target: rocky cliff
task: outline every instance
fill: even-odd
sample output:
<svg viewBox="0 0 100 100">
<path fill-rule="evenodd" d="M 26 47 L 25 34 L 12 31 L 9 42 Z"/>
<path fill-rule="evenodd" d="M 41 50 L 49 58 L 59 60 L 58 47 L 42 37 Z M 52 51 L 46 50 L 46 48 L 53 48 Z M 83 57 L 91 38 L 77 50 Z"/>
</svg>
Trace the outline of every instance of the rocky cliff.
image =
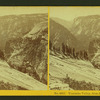
<svg viewBox="0 0 100 100">
<path fill-rule="evenodd" d="M 6 42 L 5 51 L 5 53 L 6 59 L 9 65 L 14 68 L 24 73 L 26 73 L 38 80 L 46 84 L 47 82 L 47 62 L 48 46 L 48 23 L 46 22 L 41 22 L 36 25 L 35 26 L 31 31 L 21 38 L 22 37 L 17 38 L 13 38 Z"/>
</svg>

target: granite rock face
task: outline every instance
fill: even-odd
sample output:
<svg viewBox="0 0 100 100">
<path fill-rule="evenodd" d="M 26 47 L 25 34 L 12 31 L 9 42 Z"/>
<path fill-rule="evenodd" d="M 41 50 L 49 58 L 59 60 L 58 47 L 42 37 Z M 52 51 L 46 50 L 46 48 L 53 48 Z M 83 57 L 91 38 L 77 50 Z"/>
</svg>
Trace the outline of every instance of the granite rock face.
<svg viewBox="0 0 100 100">
<path fill-rule="evenodd" d="M 18 21 L 19 23 L 23 24 L 19 27 L 20 29 L 19 30 L 24 30 L 25 32 L 22 31 L 20 31 L 21 35 L 17 32 L 18 31 L 18 28 L 16 28 L 17 31 L 14 31 L 16 33 L 16 35 L 13 34 L 13 32 L 12 32 L 9 34 L 9 33 L 6 33 L 6 34 L 9 34 L 9 37 L 6 37 L 7 38 L 5 42 L 5 44 L 2 44 L 2 47 L 4 47 L 4 48 L 2 48 L 4 52 L 4 55 L 5 55 L 5 59 L 7 62 L 13 68 L 22 72 L 25 73 L 33 77 L 34 78 L 39 81 L 45 84 L 47 84 L 47 59 L 48 59 L 48 22 L 47 22 L 47 14 L 36 14 L 36 15 L 19 15 L 19 16 L 17 16 L 20 19 L 19 17 L 21 17 L 22 19 L 25 20 L 25 22 L 22 23 L 22 20 Z M 15 16 L 11 16 L 11 18 L 14 17 L 14 19 L 17 18 Z M 26 19 L 28 21 L 30 20 L 30 22 L 26 22 Z M 13 30 L 14 29 L 14 25 L 11 30 Z M 29 25 L 27 25 L 27 29 L 26 26 L 25 26 L 26 24 L 29 24 Z M 26 22 L 26 24 L 24 26 L 23 23 L 25 23 Z M 10 17 L 9 15 L 7 18 Z M 17 25 L 17 27 L 20 25 Z M 27 30 L 26 32 L 25 30 Z M 3 36 L 1 36 L 3 38 Z"/>
</svg>

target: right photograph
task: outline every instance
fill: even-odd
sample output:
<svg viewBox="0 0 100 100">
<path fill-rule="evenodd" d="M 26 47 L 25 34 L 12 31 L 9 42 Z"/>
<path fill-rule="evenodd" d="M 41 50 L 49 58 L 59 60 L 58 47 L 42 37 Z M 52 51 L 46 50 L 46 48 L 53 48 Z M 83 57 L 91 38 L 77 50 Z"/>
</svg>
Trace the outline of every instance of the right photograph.
<svg viewBox="0 0 100 100">
<path fill-rule="evenodd" d="M 50 7 L 50 23 L 49 21 L 50 26 L 49 33 L 50 33 L 49 44 L 49 86 L 50 90 L 100 90 L 100 7 L 79 7 L 75 6 L 77 7 Z"/>
</svg>

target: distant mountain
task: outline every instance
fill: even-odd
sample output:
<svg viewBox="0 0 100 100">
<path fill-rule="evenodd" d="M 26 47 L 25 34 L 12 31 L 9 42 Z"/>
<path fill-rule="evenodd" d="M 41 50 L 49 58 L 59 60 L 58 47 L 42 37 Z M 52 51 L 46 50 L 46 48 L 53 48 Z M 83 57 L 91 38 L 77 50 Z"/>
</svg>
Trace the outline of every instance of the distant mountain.
<svg viewBox="0 0 100 100">
<path fill-rule="evenodd" d="M 87 16 L 83 16 L 75 18 L 74 20 L 70 22 L 71 21 L 66 21 L 59 18 L 51 18 L 51 19 L 65 28 L 70 31 L 69 33 L 73 34 L 73 35 L 79 42 L 80 43 L 76 45 L 78 45 L 78 49 L 81 50 L 85 50 L 83 49 L 87 50 L 90 42 L 91 41 L 96 38 L 100 37 L 100 27 L 99 29 L 100 25 L 100 15 L 91 15 Z"/>
<path fill-rule="evenodd" d="M 85 16 L 79 17 L 74 19 L 72 29 L 71 31 L 80 42 L 81 45 L 83 49 L 89 50 L 88 51 L 89 58 L 91 62 L 94 66 L 95 67 L 100 69 L 100 60 L 99 62 L 100 58 L 100 15 L 88 15 L 90 16 Z"/>
<path fill-rule="evenodd" d="M 48 15 L 46 14 L 25 14 L 20 15 L 15 15 L 1 16 L 0 19 L 0 50 L 2 55 L 4 54 L 4 59 L 0 54 L 0 57 L 8 63 L 10 67 L 15 69 L 21 72 L 23 72 L 24 75 L 27 74 L 37 81 L 45 86 L 47 86 L 43 84 L 47 84 L 47 71 L 48 47 Z M 31 81 L 30 79 L 29 83 Z M 34 82 L 36 83 L 35 80 Z M 3 54 L 2 53 L 3 50 Z"/>
<path fill-rule="evenodd" d="M 50 49 L 50 89 L 56 89 L 61 90 L 67 89 L 65 90 L 75 89 L 75 87 L 77 91 L 79 87 L 79 89 L 80 90 L 91 90 L 91 89 L 95 90 L 99 90 L 100 88 L 99 84 L 100 84 L 99 78 L 100 76 L 100 36 L 100 15 L 93 15 L 89 16 L 84 16 L 75 18 L 70 29 L 71 29 L 70 32 L 67 26 L 61 25 L 63 24 L 59 22 L 54 19 L 55 20 L 51 19 L 50 22 L 50 40 L 54 46 L 61 46 L 62 43 L 67 44 L 68 44 L 69 47 L 75 47 L 75 49 L 73 49 L 73 55 L 76 48 L 80 51 L 75 53 L 75 55 L 78 57 L 72 56 L 74 57 L 67 55 L 69 54 L 69 50 L 67 54 L 59 52 L 55 52 L 58 51 L 54 49 Z M 65 79 L 66 80 L 66 84 L 63 82 L 65 81 L 61 79 Z M 71 82 L 70 78 L 73 79 L 75 80 Z M 80 84 L 80 87 L 78 86 L 77 84 Z M 83 59 L 86 57 L 88 59 Z M 83 83 L 85 83 L 85 88 Z M 68 81 L 67 79 L 68 77 Z M 69 84 L 68 82 L 69 80 Z M 76 85 L 75 84 L 76 81 Z M 73 85 L 74 83 L 74 87 Z M 50 46 L 51 48 L 51 45 Z M 96 69 L 97 68 L 99 69 Z M 81 77 L 78 77 L 79 76 Z"/>
<path fill-rule="evenodd" d="M 71 32 L 72 32 L 75 37 L 76 35 L 76 37 L 80 42 L 82 46 L 83 44 L 83 49 L 88 49 L 88 48 L 90 41 L 91 41 L 96 38 L 100 37 L 100 15 L 90 15 L 88 16 L 84 16 L 75 18 L 72 25 L 72 29 Z"/>
<path fill-rule="evenodd" d="M 5 49 L 5 56 L 7 61 L 10 66 L 24 73 L 27 73 L 34 78 L 42 82 L 43 83 L 47 84 L 47 62 L 48 46 L 48 23 L 46 19 L 45 21 L 43 21 L 35 25 L 33 29 L 28 33 L 22 37 L 14 38 L 11 39 L 6 42 Z"/>
<path fill-rule="evenodd" d="M 73 47 L 78 50 L 84 50 L 88 51 L 89 56 L 88 54 L 90 60 L 94 66 L 100 68 L 99 59 L 100 61 L 100 15 L 91 15 L 87 16 L 83 16 L 75 18 L 71 23 L 66 21 L 64 21 L 58 18 L 51 18 L 50 23 L 50 38 L 53 43 L 53 45 L 60 46 L 61 46 L 62 43 L 68 44 L 71 47 Z"/>
<path fill-rule="evenodd" d="M 47 16 L 49 15 L 45 14 L 23 14 L 21 15 L 14 15 L 0 16 L 0 49 L 4 49 L 5 47 L 6 41 L 7 41 L 12 38 L 21 37 L 28 33 L 32 30 L 35 25 L 43 21 L 47 20 L 48 17 Z"/>
<path fill-rule="evenodd" d="M 50 18 L 55 21 L 57 23 L 68 29 L 70 32 L 72 25 L 73 21 L 68 21 L 58 18 L 54 17 Z"/>
<path fill-rule="evenodd" d="M 63 43 L 71 47 L 75 47 L 76 48 L 78 43 L 77 39 L 75 37 L 69 30 L 59 23 L 52 19 L 50 19 L 50 40 L 55 47 L 61 47 L 62 46 L 62 42 Z"/>
</svg>

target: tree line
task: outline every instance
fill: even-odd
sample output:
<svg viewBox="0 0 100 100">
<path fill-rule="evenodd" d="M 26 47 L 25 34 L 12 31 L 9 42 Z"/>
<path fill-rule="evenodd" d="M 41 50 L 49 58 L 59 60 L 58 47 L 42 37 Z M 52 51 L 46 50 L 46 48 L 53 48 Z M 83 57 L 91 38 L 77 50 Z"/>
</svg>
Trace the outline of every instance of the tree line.
<svg viewBox="0 0 100 100">
<path fill-rule="evenodd" d="M 57 47 L 53 46 L 51 40 L 50 42 L 50 47 L 49 45 L 50 49 L 51 50 L 55 52 L 55 53 L 59 52 L 57 53 L 62 53 L 63 55 L 68 56 L 72 58 L 79 59 L 88 60 L 88 54 L 86 50 L 84 50 L 76 51 L 76 49 L 68 46 L 69 45 L 65 45 L 63 42 L 61 47 Z"/>
</svg>

